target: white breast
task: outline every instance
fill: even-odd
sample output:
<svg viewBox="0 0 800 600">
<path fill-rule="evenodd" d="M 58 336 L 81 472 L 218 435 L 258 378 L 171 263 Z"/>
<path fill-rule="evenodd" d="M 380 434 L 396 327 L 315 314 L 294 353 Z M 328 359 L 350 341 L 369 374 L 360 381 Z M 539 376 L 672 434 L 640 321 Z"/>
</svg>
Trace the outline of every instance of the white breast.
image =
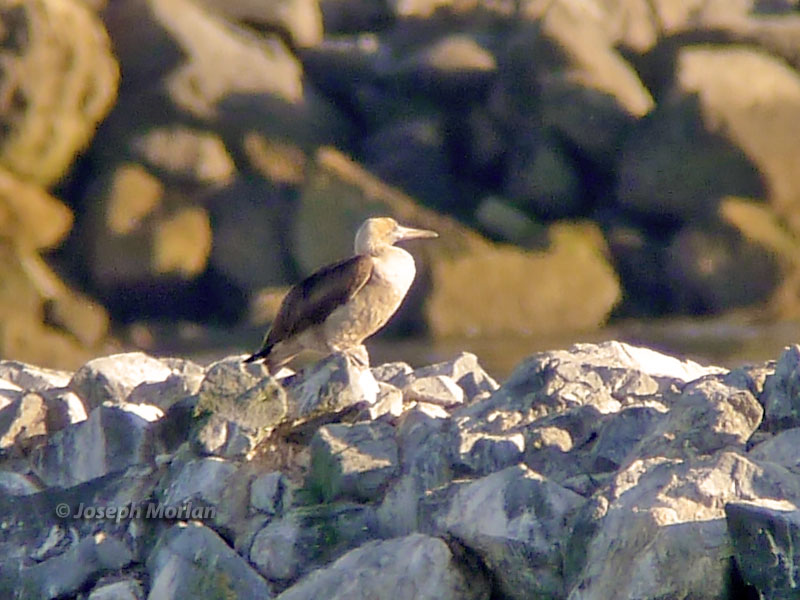
<svg viewBox="0 0 800 600">
<path fill-rule="evenodd" d="M 374 275 L 390 286 L 401 298 L 405 296 L 413 281 L 416 273 L 415 264 L 412 256 L 407 252 L 400 248 L 392 246 L 382 249 L 375 257 Z"/>
</svg>

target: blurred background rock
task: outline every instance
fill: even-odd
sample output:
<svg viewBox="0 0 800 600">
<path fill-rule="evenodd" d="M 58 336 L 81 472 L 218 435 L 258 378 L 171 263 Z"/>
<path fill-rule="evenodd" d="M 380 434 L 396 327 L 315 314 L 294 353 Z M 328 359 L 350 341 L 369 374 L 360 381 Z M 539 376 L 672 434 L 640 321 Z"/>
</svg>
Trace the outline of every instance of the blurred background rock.
<svg viewBox="0 0 800 600">
<path fill-rule="evenodd" d="M 424 339 L 423 349 L 484 345 L 491 355 L 510 353 L 507 364 L 563 335 L 589 340 L 610 323 L 614 337 L 661 339 L 663 346 L 692 339 L 701 323 L 725 324 L 715 343 L 731 352 L 731 335 L 741 342 L 756 330 L 770 332 L 780 345 L 800 327 L 800 11 L 795 0 L 83 0 L 0 0 L 0 357 L 74 369 L 90 356 L 122 347 L 209 356 L 255 348 L 286 287 L 321 265 L 348 255 L 356 226 L 369 215 L 386 214 L 442 234 L 438 243 L 412 248 L 422 268 L 410 297 L 380 339 Z M 480 354 L 489 367 L 504 361 Z"/>
</svg>

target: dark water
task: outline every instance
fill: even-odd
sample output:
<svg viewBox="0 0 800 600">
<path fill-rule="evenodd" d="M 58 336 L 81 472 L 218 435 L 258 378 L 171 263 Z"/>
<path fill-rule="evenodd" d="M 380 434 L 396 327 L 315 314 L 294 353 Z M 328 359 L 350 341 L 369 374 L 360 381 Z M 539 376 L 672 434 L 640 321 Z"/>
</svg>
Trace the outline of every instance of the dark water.
<svg viewBox="0 0 800 600">
<path fill-rule="evenodd" d="M 498 380 L 503 381 L 523 359 L 539 351 L 565 349 L 578 342 L 592 343 L 614 340 L 645 346 L 682 358 L 689 358 L 703 364 L 712 364 L 731 368 L 778 358 L 783 349 L 790 344 L 800 343 L 800 322 L 756 323 L 749 319 L 729 317 L 714 319 L 677 319 L 623 322 L 591 333 L 544 337 L 524 336 L 506 336 L 499 338 L 468 338 L 436 340 L 418 338 L 401 340 L 373 339 L 367 343 L 373 365 L 393 361 L 405 361 L 416 367 L 450 359 L 463 350 L 476 354 L 483 367 Z M 260 333 L 221 332 L 201 342 L 192 336 L 190 327 L 188 334 L 171 336 L 168 343 L 158 343 L 144 349 L 159 355 L 170 354 L 189 357 L 205 364 L 229 354 L 251 352 L 258 346 Z"/>
</svg>

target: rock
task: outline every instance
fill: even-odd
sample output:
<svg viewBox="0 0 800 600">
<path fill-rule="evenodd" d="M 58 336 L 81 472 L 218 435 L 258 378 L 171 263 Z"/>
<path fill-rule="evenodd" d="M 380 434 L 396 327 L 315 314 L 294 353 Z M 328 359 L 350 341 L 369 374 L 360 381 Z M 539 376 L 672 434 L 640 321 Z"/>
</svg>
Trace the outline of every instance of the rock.
<svg viewBox="0 0 800 600">
<path fill-rule="evenodd" d="M 39 393 L 45 402 L 46 412 L 46 426 L 48 434 L 52 434 L 70 425 L 87 420 L 87 414 L 83 403 L 75 393 L 67 388 L 50 388 Z"/>
<path fill-rule="evenodd" d="M 177 125 L 164 127 L 156 127 L 133 139 L 131 144 L 139 158 L 149 167 L 168 173 L 173 178 L 201 184 L 222 185 L 230 183 L 234 178 L 236 171 L 235 165 L 220 137 L 211 132 Z"/>
<path fill-rule="evenodd" d="M 713 598 L 726 596 L 732 550 L 723 518 L 725 505 L 730 502 L 760 502 L 779 497 L 794 502 L 800 492 L 800 484 L 795 477 L 781 467 L 767 463 L 756 463 L 735 452 L 721 451 L 712 456 L 681 461 L 660 458 L 634 461 L 629 467 L 619 472 L 605 489 L 599 504 L 591 508 L 592 515 L 576 525 L 565 562 L 570 600 L 584 600 L 618 594 L 622 597 L 673 597 L 677 596 Z M 628 574 L 623 581 L 619 576 L 620 571 Z"/>
<path fill-rule="evenodd" d="M 106 31 L 95 13 L 81 2 L 41 1 L 6 7 L 8 35 L 18 41 L 2 53 L 6 66 L 1 86 L 6 97 L 15 97 L 17 102 L 4 108 L 2 119 L 8 126 L 0 150 L 0 162 L 23 178 L 49 186 L 64 176 L 78 152 L 84 149 L 115 99 L 119 74 Z M 34 81 L 25 75 L 33 72 L 38 74 Z M 51 229 L 53 224 L 40 223 Z"/>
<path fill-rule="evenodd" d="M 491 238 L 528 248 L 534 247 L 536 239 L 540 236 L 543 228 L 539 225 L 524 212 L 503 198 L 496 196 L 488 196 L 482 199 L 475 212 L 474 217 L 481 230 L 486 232 Z"/>
<path fill-rule="evenodd" d="M 454 209 L 455 181 L 448 161 L 445 115 L 435 113 L 401 117 L 384 124 L 362 140 L 360 151 L 366 169 L 382 180 L 401 189 L 409 195 L 430 206 L 443 210 Z"/>
<path fill-rule="evenodd" d="M 383 3 L 375 3 L 368 0 L 320 0 L 319 4 L 323 17 L 324 31 L 329 34 L 335 33 L 370 30 L 376 25 L 389 21 L 390 17 L 389 7 Z"/>
<path fill-rule="evenodd" d="M 171 467 L 176 471 L 171 480 L 164 488 L 163 502 L 168 506 L 197 505 L 216 506 L 220 504 L 223 493 L 237 469 L 236 465 L 216 457 L 208 457 L 199 459 L 190 460 L 184 464 Z"/>
<path fill-rule="evenodd" d="M 650 406 L 632 406 L 624 408 L 618 412 L 603 416 L 596 433 L 596 440 L 590 449 L 590 473 L 612 473 L 625 465 L 626 457 L 631 456 L 635 447 L 661 422 L 667 418 L 664 412 Z M 645 445 L 641 444 L 641 448 L 647 449 Z M 671 410 L 677 410 L 675 406 Z M 572 448 L 568 446 L 567 451 Z"/>
<path fill-rule="evenodd" d="M 162 381 L 146 382 L 139 383 L 127 396 L 127 402 L 135 404 L 146 404 L 155 406 L 166 412 L 176 403 L 198 392 L 204 375 L 203 373 L 189 377 L 172 372 Z"/>
<path fill-rule="evenodd" d="M 376 525 L 374 510 L 367 506 L 344 503 L 333 503 L 323 505 L 294 509 L 278 520 L 273 520 L 255 535 L 250 551 L 250 560 L 265 577 L 284 586 L 301 576 L 337 558 L 346 552 L 375 537 Z"/>
<path fill-rule="evenodd" d="M 93 209 L 85 213 L 86 258 L 92 282 L 105 296 L 113 298 L 122 287 L 145 286 L 158 282 L 165 286 L 173 285 L 176 276 L 185 280 L 199 275 L 206 267 L 212 244 L 210 218 L 205 208 L 188 203 L 169 190 L 163 181 L 137 163 L 126 163 L 109 167 L 104 175 L 94 182 L 87 194 L 91 199 Z M 148 299 L 141 291 L 142 300 Z"/>
<path fill-rule="evenodd" d="M 202 4 L 210 9 L 223 15 L 229 19 L 257 25 L 266 29 L 278 29 L 287 33 L 293 44 L 301 47 L 317 45 L 322 39 L 323 33 L 322 15 L 318 0 L 281 0 L 277 2 L 265 4 L 248 0 L 231 1 L 209 0 L 200 0 Z"/>
<path fill-rule="evenodd" d="M 464 390 L 456 384 L 453 379 L 444 375 L 433 375 L 425 377 L 413 377 L 415 378 L 402 389 L 405 400 L 430 403 L 446 407 L 451 407 L 455 405 L 461 405 L 464 401 Z"/>
<path fill-rule="evenodd" d="M 241 557 L 233 550 L 212 530 L 202 525 L 192 522 L 175 525 L 163 533 L 147 560 L 147 568 L 150 575 L 150 593 L 148 597 L 169 600 L 190 597 L 204 598 L 221 597 L 243 600 L 249 598 L 272 598 L 273 594 L 269 584 Z"/>
<path fill-rule="evenodd" d="M 37 250 L 54 247 L 64 238 L 70 229 L 73 219 L 71 211 L 63 204 L 40 187 L 16 176 L 4 168 L 0 167 L 0 212 L 3 216 L 3 222 L 0 226 L 3 235 L 14 240 L 20 245 L 30 250 Z"/>
<path fill-rule="evenodd" d="M 466 32 L 445 33 L 438 38 L 411 51 L 395 65 L 391 65 L 384 76 L 391 77 L 396 84 L 402 86 L 407 93 L 423 93 L 432 98 L 452 99 L 457 96 L 460 101 L 470 98 L 479 98 L 486 90 L 497 72 L 497 62 L 490 45 L 481 40 L 482 35 Z"/>
<path fill-rule="evenodd" d="M 325 425 L 318 430 L 311 442 L 311 469 L 305 487 L 318 491 L 323 501 L 328 502 L 341 498 L 368 502 L 380 499 L 385 487 L 398 469 L 398 450 L 393 427 L 381 422 Z"/>
<path fill-rule="evenodd" d="M 99 575 L 124 568 L 132 562 L 133 554 L 121 540 L 100 532 L 84 538 L 66 551 L 29 567 L 24 567 L 9 578 L 7 573 L 0 585 L 0 589 L 5 597 L 22 600 L 45 599 L 53 599 L 75 593 Z"/>
<path fill-rule="evenodd" d="M 382 415 L 389 414 L 393 416 L 399 416 L 403 411 L 404 407 L 402 390 L 390 384 L 378 381 L 378 392 L 375 404 L 369 407 L 370 420 L 375 420 Z"/>
<path fill-rule="evenodd" d="M 567 351 L 548 352 L 534 355 L 519 365 L 505 383 L 489 397 L 458 410 L 454 415 L 457 419 L 473 421 L 475 430 L 491 432 L 528 424 L 543 416 L 557 413 L 574 406 L 589 405 L 606 414 L 618 411 L 624 402 L 643 396 L 651 396 L 675 383 L 682 383 L 706 374 L 719 373 L 725 371 L 715 367 L 704 367 L 691 361 L 682 361 L 646 348 L 639 348 L 618 342 L 609 342 L 601 344 L 577 344 Z M 496 415 L 490 427 L 485 417 L 492 413 Z"/>
<path fill-rule="evenodd" d="M 385 383 L 390 384 L 396 387 L 401 387 L 407 380 L 406 375 L 410 374 L 413 370 L 411 366 L 404 362 L 399 361 L 386 363 L 372 367 L 371 371 L 375 379 L 380 383 Z"/>
<path fill-rule="evenodd" d="M 665 252 L 665 282 L 669 287 L 673 298 L 672 304 L 679 312 L 716 313 L 732 308 L 763 303 L 774 293 L 781 279 L 780 259 L 772 250 L 749 240 L 729 227 L 721 224 L 702 227 L 687 225 L 674 236 Z M 740 277 L 744 277 L 752 283 L 744 288 L 733 282 Z"/>
<path fill-rule="evenodd" d="M 761 177 L 771 205 L 794 233 L 800 232 L 800 214 L 795 191 L 798 185 L 798 175 L 794 167 L 785 161 L 786 150 L 800 132 L 800 121 L 796 117 L 796 107 L 800 106 L 800 75 L 781 60 L 759 49 L 735 45 L 727 47 L 690 46 L 680 49 L 676 59 L 675 93 L 696 97 L 702 118 L 708 130 L 718 132 L 732 145 L 752 162 Z M 771 90 L 767 98 L 761 94 L 764 89 Z M 742 191 L 741 196 L 759 197 Z"/>
<path fill-rule="evenodd" d="M 788 228 L 771 207 L 763 203 L 736 197 L 726 197 L 721 202 L 719 211 L 720 217 L 726 227 L 732 228 L 740 237 L 738 248 L 743 249 L 740 253 L 743 268 L 753 272 L 739 271 L 736 276 L 750 276 L 755 296 L 763 298 L 770 297 L 770 312 L 780 319 L 790 319 L 798 310 L 797 295 L 794 288 L 797 284 L 799 270 L 797 258 L 800 246 Z M 754 266 L 762 268 L 762 272 L 755 272 Z"/>
<path fill-rule="evenodd" d="M 205 377 L 200 386 L 195 414 L 209 414 L 213 420 L 207 421 L 207 427 L 219 427 L 221 420 L 232 423 L 250 439 L 247 445 L 251 448 L 272 428 L 282 421 L 287 415 L 287 397 L 281 385 L 267 373 L 263 365 L 254 364 L 246 365 L 242 363 L 242 357 L 235 356 L 223 359 L 214 363 L 207 368 Z M 222 436 L 222 442 L 232 437 L 233 429 Z M 213 451 L 214 444 L 207 448 Z"/>
<path fill-rule="evenodd" d="M 286 478 L 280 471 L 258 475 L 251 484 L 250 505 L 255 509 L 270 515 L 280 515 L 292 505 L 292 488 Z"/>
<path fill-rule="evenodd" d="M 772 501 L 761 504 L 749 503 L 729 503 L 724 506 L 728 529 L 732 543 L 737 566 L 745 583 L 755 588 L 760 598 L 790 598 L 797 595 L 798 587 L 794 573 L 799 560 L 795 549 L 800 538 L 800 512 L 789 502 Z"/>
<path fill-rule="evenodd" d="M 96 585 L 89 594 L 87 600 L 145 600 L 144 592 L 141 583 L 135 579 L 123 579 L 109 583 L 104 583 Z"/>
<path fill-rule="evenodd" d="M 451 534 L 468 548 L 477 554 L 495 576 L 500 589 L 508 598 L 530 598 L 532 593 L 547 597 L 559 597 L 565 584 L 559 575 L 568 518 L 585 502 L 582 497 L 546 479 L 523 466 L 514 466 L 458 488 L 447 507 L 435 520 L 436 532 Z"/>
<path fill-rule="evenodd" d="M 580 215 L 584 208 L 586 194 L 581 182 L 579 169 L 575 162 L 563 148 L 554 135 L 544 136 L 523 128 L 517 132 L 509 150 L 508 166 L 504 178 L 504 190 L 514 207 L 520 209 L 524 216 L 531 215 L 550 220 Z M 518 238 L 530 237 L 535 229 L 530 222 Z M 522 227 L 526 221 L 518 222 L 518 227 Z"/>
<path fill-rule="evenodd" d="M 687 384 L 673 404 L 666 418 L 659 421 L 654 430 L 644 437 L 632 451 L 629 460 L 646 459 L 651 457 L 684 458 L 713 454 L 725 448 L 738 446 L 742 448 L 761 422 L 763 409 L 750 392 L 726 385 L 713 375 Z"/>
<path fill-rule="evenodd" d="M 68 288 L 38 254 L 31 250 L 27 242 L 14 243 L 0 241 L 0 278 L 4 283 L 0 292 L 0 354 L 25 362 L 32 362 L 57 368 L 76 368 L 98 352 L 93 341 L 107 333 L 108 319 L 104 309 Z M 4 217 L 12 222 L 14 217 Z"/>
<path fill-rule="evenodd" d="M 795 472 L 800 471 L 800 458 L 797 454 L 796 450 L 800 441 L 800 428 L 792 428 L 781 432 L 754 446 L 748 452 L 748 457 L 757 462 L 772 462 L 780 465 Z"/>
<path fill-rule="evenodd" d="M 768 431 L 778 431 L 800 426 L 800 345 L 792 345 L 785 349 L 776 363 L 774 372 L 765 379 L 763 394 L 760 399 L 764 407 L 764 419 L 763 428 Z"/>
<path fill-rule="evenodd" d="M 10 471 L 4 470 L 0 472 L 0 493 L 9 496 L 25 496 L 40 492 L 42 488 L 34 481 L 32 477 Z"/>
<path fill-rule="evenodd" d="M 565 137 L 589 157 L 601 161 L 607 156 L 614 153 L 619 142 L 635 121 L 648 113 L 655 103 L 634 70 L 613 47 L 611 42 L 596 24 L 587 19 L 577 19 L 556 7 L 540 15 L 528 15 L 532 22 L 523 22 L 509 39 L 505 57 L 500 60 L 500 76 L 503 88 L 515 109 L 503 116 L 519 124 L 518 112 L 530 113 L 531 87 L 537 90 L 538 116 L 543 126 Z"/>
<path fill-rule="evenodd" d="M 402 375 L 397 374 L 389 382 L 402 387 L 408 386 L 416 380 L 422 378 L 443 376 L 453 380 L 462 388 L 468 402 L 473 400 L 478 394 L 495 391 L 499 387 L 496 381 L 479 365 L 477 357 L 473 354 L 468 352 L 462 352 L 451 360 L 423 367 Z"/>
<path fill-rule="evenodd" d="M 118 406 L 100 406 L 91 411 L 87 420 L 67 427 L 49 437 L 45 445 L 34 450 L 31 456 L 31 465 L 36 474 L 49 486 L 69 487 L 136 464 L 149 464 L 153 459 L 154 451 L 149 421 Z"/>
<path fill-rule="evenodd" d="M 117 404 L 124 402 L 135 387 L 144 382 L 163 382 L 172 372 L 170 368 L 162 362 L 141 352 L 124 353 L 94 359 L 88 362 L 74 373 L 69 385 L 85 403 L 89 411 L 106 402 Z"/>
<path fill-rule="evenodd" d="M 273 34 L 253 35 L 215 12 L 246 10 L 247 14 L 292 17 L 282 11 L 288 8 L 305 6 L 314 11 L 315 2 L 307 0 L 264 6 L 254 3 L 224 3 L 213 0 L 176 0 L 168 4 L 128 0 L 109 6 L 104 12 L 104 17 L 132 93 L 123 93 L 116 109 L 107 121 L 121 128 L 101 141 L 110 148 L 123 140 L 112 140 L 112 135 L 124 135 L 131 130 L 130 118 L 137 115 L 136 126 L 147 126 L 150 114 L 177 113 L 187 122 L 204 122 L 221 132 L 237 137 L 252 130 L 305 145 L 330 141 L 336 138 L 346 125 L 327 102 L 304 86 L 301 66 L 280 38 Z M 151 39 L 158 51 L 144 60 L 140 52 L 139 39 Z M 204 31 L 202 44 L 197 43 L 197 31 Z"/>
<path fill-rule="evenodd" d="M 592 329 L 602 323 L 618 299 L 619 291 L 618 282 L 612 270 L 603 257 L 604 243 L 593 226 L 582 224 L 559 224 L 551 227 L 549 232 L 551 245 L 546 252 L 525 252 L 506 246 L 493 247 L 480 252 L 445 258 L 432 264 L 433 287 L 426 308 L 427 319 L 433 333 L 441 337 L 464 335 L 499 335 L 503 332 L 522 332 L 528 334 L 544 334 L 555 331 Z M 459 290 L 474 289 L 476 280 L 487 293 L 465 295 Z M 544 281 L 554 295 L 541 296 L 541 286 Z M 487 290 L 507 289 L 508 294 L 489 294 Z M 513 291 L 508 288 L 509 282 L 517 283 Z M 585 294 L 578 290 L 593 290 Z"/>
<path fill-rule="evenodd" d="M 0 410 L 0 449 L 5 449 L 31 438 L 45 435 L 47 431 L 46 423 L 47 415 L 46 406 L 42 397 L 35 393 L 28 393 Z"/>
<path fill-rule="evenodd" d="M 360 403 L 374 404 L 377 400 L 378 386 L 370 370 L 353 364 L 346 354 L 340 352 L 331 355 L 305 369 L 284 383 L 288 399 L 288 417 L 295 419 L 327 414 L 338 412 Z"/>
<path fill-rule="evenodd" d="M 466 600 L 489 599 L 489 584 L 480 575 L 459 567 L 456 558 L 443 540 L 418 534 L 392 540 L 371 542 L 346 554 L 330 566 L 315 572 L 281 594 L 281 600 L 301 600 L 324 597 L 334 600 L 349 599 L 404 600 L 409 599 Z"/>
<path fill-rule="evenodd" d="M 208 416 L 197 431 L 193 440 L 199 453 L 206 455 L 212 455 L 228 459 L 244 458 L 254 448 L 266 433 L 266 431 L 254 430 L 244 427 L 233 421 L 216 414 Z"/>
<path fill-rule="evenodd" d="M 400 463 L 400 477 L 393 482 L 384 495 L 378 514 L 383 537 L 395 537 L 407 535 L 420 530 L 419 506 L 426 493 L 452 481 L 455 476 L 459 445 L 458 432 L 452 420 L 430 416 L 418 405 L 404 413 L 399 419 L 396 436 Z"/>
<path fill-rule="evenodd" d="M 238 181 L 211 197 L 209 205 L 213 226 L 214 240 L 209 263 L 246 293 L 251 294 L 265 287 L 283 285 L 291 281 L 288 266 L 288 249 L 281 248 L 285 245 L 283 227 L 286 210 L 282 199 L 273 187 L 260 182 Z M 253 248 L 264 248 L 276 254 L 268 260 L 254 260 Z"/>
<path fill-rule="evenodd" d="M 520 433 L 514 433 L 494 435 L 485 433 L 473 434 L 463 431 L 459 452 L 459 466 L 467 467 L 473 476 L 481 477 L 522 462 L 526 446 L 525 437 Z"/>
</svg>

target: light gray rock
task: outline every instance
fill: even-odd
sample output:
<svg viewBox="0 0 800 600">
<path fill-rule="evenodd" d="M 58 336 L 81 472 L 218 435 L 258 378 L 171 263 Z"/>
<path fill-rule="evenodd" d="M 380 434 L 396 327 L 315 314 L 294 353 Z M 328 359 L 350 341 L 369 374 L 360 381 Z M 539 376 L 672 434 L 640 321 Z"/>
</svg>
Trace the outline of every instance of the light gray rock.
<svg viewBox="0 0 800 600">
<path fill-rule="evenodd" d="M 72 391 L 67 388 L 50 388 L 39 392 L 44 400 L 46 408 L 46 420 L 47 430 L 50 435 L 70 425 L 87 420 L 87 413 L 83 403 L 79 397 Z"/>
<path fill-rule="evenodd" d="M 526 446 L 525 436 L 520 432 L 496 434 L 462 432 L 459 452 L 459 463 L 467 467 L 473 476 L 481 477 L 522 462 Z"/>
<path fill-rule="evenodd" d="M 404 405 L 404 400 L 402 391 L 393 385 L 378 381 L 378 392 L 375 403 L 369 407 L 369 414 L 371 419 L 374 420 L 383 415 L 388 414 L 396 417 L 403 413 Z"/>
<path fill-rule="evenodd" d="M 393 385 L 397 387 L 401 387 L 407 382 L 405 376 L 413 372 L 412 367 L 407 363 L 400 361 L 381 364 L 371 368 L 371 371 L 376 381 Z"/>
<path fill-rule="evenodd" d="M 181 506 L 189 503 L 196 504 L 205 504 L 215 506 L 219 504 L 224 491 L 227 487 L 232 476 L 236 473 L 237 465 L 217 457 L 207 457 L 192 460 L 172 467 L 177 472 L 172 480 L 164 489 L 163 502 L 170 506 Z"/>
<path fill-rule="evenodd" d="M 376 519 L 374 509 L 368 506 L 346 503 L 334 503 L 294 509 L 282 518 L 271 522 L 258 532 L 254 538 L 249 553 L 250 560 L 265 578 L 285 586 L 305 574 L 337 558 L 346 552 L 376 537 Z"/>
<path fill-rule="evenodd" d="M 4 380 L 0 380 L 3 383 L 0 386 L 0 411 L 12 403 L 19 400 L 24 395 L 24 391 L 13 383 Z"/>
<path fill-rule="evenodd" d="M 656 458 L 635 461 L 617 474 L 597 499 L 589 518 L 578 519 L 565 561 L 570 600 L 646 597 L 726 598 L 732 549 L 724 518 L 724 506 L 730 502 L 768 502 L 777 497 L 796 504 L 800 497 L 800 480 L 784 468 L 770 463 L 757 463 L 736 452 L 722 451 L 712 456 L 683 461 L 674 459 Z"/>
<path fill-rule="evenodd" d="M 343 410 L 353 405 L 364 402 L 370 405 L 376 402 L 378 391 L 377 382 L 369 369 L 354 365 L 347 355 L 342 353 L 335 353 L 303 370 L 295 376 L 284 380 L 289 404 L 288 417 L 293 419 L 306 418 L 320 414 L 333 413 Z"/>
<path fill-rule="evenodd" d="M 800 428 L 793 428 L 781 432 L 752 447 L 748 452 L 748 456 L 753 460 L 760 462 L 770 462 L 778 464 L 800 474 L 800 454 L 797 453 L 800 446 Z"/>
<path fill-rule="evenodd" d="M 46 435 L 47 431 L 47 410 L 43 398 L 37 393 L 30 392 L 0 410 L 0 449 L 8 448 L 29 438 Z"/>
<path fill-rule="evenodd" d="M 41 391 L 50 388 L 67 386 L 72 376 L 69 372 L 44 368 L 18 361 L 4 360 L 0 362 L 0 378 L 17 385 L 21 389 L 32 391 Z"/>
<path fill-rule="evenodd" d="M 569 517 L 586 502 L 581 496 L 546 479 L 524 466 L 515 466 L 459 487 L 449 502 L 448 506 L 434 521 L 437 531 L 452 535 L 468 548 L 478 554 L 495 576 L 501 591 L 507 598 L 524 599 L 535 595 L 543 597 L 560 597 L 564 584 L 560 575 L 563 548 L 569 531 L 567 524 Z"/>
<path fill-rule="evenodd" d="M 316 571 L 280 595 L 281 600 L 310 600 L 324 597 L 333 600 L 457 600 L 489 599 L 489 584 L 480 575 L 460 566 L 448 546 L 440 539 L 418 534 L 414 534 L 403 538 L 368 543 L 348 553 L 327 568 Z"/>
<path fill-rule="evenodd" d="M 547 415 L 563 412 L 572 407 L 592 405 L 602 414 L 617 412 L 623 405 L 640 404 L 644 400 L 660 402 L 664 392 L 684 385 L 689 381 L 708 374 L 724 374 L 726 370 L 716 367 L 704 367 L 692 361 L 682 361 L 649 349 L 613 341 L 600 344 L 577 344 L 568 350 L 545 352 L 534 355 L 522 362 L 503 385 L 489 397 L 454 411 L 453 415 L 461 429 L 498 433 L 516 427 L 523 427 Z"/>
<path fill-rule="evenodd" d="M 768 431 L 778 431 L 800 426 L 800 345 L 795 344 L 785 349 L 776 363 L 774 372 L 765 379 L 763 393 L 761 400 L 765 410 L 763 427 Z"/>
<path fill-rule="evenodd" d="M 71 425 L 52 435 L 44 446 L 35 448 L 31 455 L 31 465 L 36 474 L 49 486 L 69 487 L 136 464 L 150 464 L 154 456 L 150 423 L 141 417 L 118 406 L 99 406 L 92 411 L 86 421 Z"/>
<path fill-rule="evenodd" d="M 135 579 L 123 579 L 109 583 L 101 583 L 94 587 L 88 596 L 88 600 L 144 600 L 145 596 L 141 583 Z"/>
<path fill-rule="evenodd" d="M 623 466 L 625 460 L 640 441 L 654 429 L 660 421 L 666 418 L 666 414 L 651 406 L 629 406 L 616 413 L 603 416 L 597 431 L 597 437 L 589 452 L 588 461 L 588 471 L 594 473 L 613 472 Z"/>
<path fill-rule="evenodd" d="M 217 597 L 243 600 L 257 598 L 269 599 L 274 596 L 269 585 L 247 562 L 232 549 L 212 530 L 202 525 L 190 522 L 185 524 L 177 524 L 163 533 L 147 560 L 147 568 L 150 575 L 150 587 L 149 600 L 177 600 L 185 598 L 212 598 Z"/>
<path fill-rule="evenodd" d="M 727 385 L 718 377 L 708 376 L 686 385 L 673 405 L 665 419 L 660 420 L 652 432 L 648 433 L 631 452 L 628 461 L 653 457 L 684 458 L 712 454 L 727 447 L 739 447 L 743 449 L 746 442 L 761 422 L 763 411 L 762 407 L 747 389 L 738 389 Z"/>
<path fill-rule="evenodd" d="M 258 475 L 251 484 L 250 499 L 250 505 L 255 509 L 270 515 L 280 515 L 291 505 L 293 493 L 291 485 L 284 475 L 279 471 Z"/>
<path fill-rule="evenodd" d="M 401 476 L 391 483 L 378 510 L 378 515 L 382 534 L 386 537 L 396 537 L 410 534 L 420 530 L 419 505 L 427 492 L 448 483 L 454 478 L 458 461 L 459 438 L 457 429 L 451 420 L 431 416 L 417 406 L 404 413 L 399 420 L 396 437 L 399 451 Z"/>
<path fill-rule="evenodd" d="M 493 392 L 499 388 L 497 383 L 480 365 L 477 358 L 473 353 L 462 352 L 453 359 L 417 369 L 405 377 L 399 376 L 394 380 L 388 381 L 402 388 L 416 379 L 434 376 L 445 376 L 455 381 L 464 391 L 467 401 L 471 401 L 478 394 L 486 392 Z"/>
<path fill-rule="evenodd" d="M 10 471 L 2 470 L 0 473 L 0 494 L 5 494 L 9 496 L 25 496 L 39 492 L 42 488 L 30 476 Z"/>
<path fill-rule="evenodd" d="M 408 401 L 424 402 L 446 407 L 450 407 L 464 403 L 464 391 L 449 377 L 445 375 L 431 375 L 422 377 L 416 377 L 403 388 L 404 399 Z"/>
<path fill-rule="evenodd" d="M 796 575 L 800 560 L 797 549 L 800 542 L 800 511 L 789 502 L 757 503 L 732 503 L 724 505 L 728 531 L 732 542 L 737 566 L 744 581 L 756 589 L 760 598 L 785 599 L 797 597 L 800 587 Z"/>
<path fill-rule="evenodd" d="M 370 423 L 342 424 L 332 424 L 321 427 L 311 440 L 311 467 L 305 487 L 318 491 L 323 501 L 346 498 L 369 502 L 380 498 L 386 485 L 398 470 L 398 449 L 393 426 L 378 421 Z"/>
<path fill-rule="evenodd" d="M 132 352 L 96 358 L 88 362 L 75 372 L 69 382 L 69 386 L 83 400 L 88 411 L 106 402 L 117 404 L 124 402 L 135 387 L 144 382 L 163 382 L 172 372 L 169 366 L 159 360 L 141 352 Z"/>
<path fill-rule="evenodd" d="M 84 538 L 64 552 L 29 567 L 24 567 L 12 576 L 16 581 L 10 580 L 7 573 L 0 584 L 0 592 L 4 592 L 3 597 L 16 600 L 53 599 L 78 592 L 85 585 L 99 575 L 120 569 L 131 563 L 133 559 L 132 553 L 124 543 L 115 537 L 100 532 Z"/>
<path fill-rule="evenodd" d="M 144 382 L 136 386 L 127 397 L 127 402 L 153 405 L 164 411 L 168 410 L 175 403 L 198 392 L 202 379 L 202 374 L 188 377 L 177 373 L 171 373 L 165 380 L 156 382 Z"/>
</svg>

